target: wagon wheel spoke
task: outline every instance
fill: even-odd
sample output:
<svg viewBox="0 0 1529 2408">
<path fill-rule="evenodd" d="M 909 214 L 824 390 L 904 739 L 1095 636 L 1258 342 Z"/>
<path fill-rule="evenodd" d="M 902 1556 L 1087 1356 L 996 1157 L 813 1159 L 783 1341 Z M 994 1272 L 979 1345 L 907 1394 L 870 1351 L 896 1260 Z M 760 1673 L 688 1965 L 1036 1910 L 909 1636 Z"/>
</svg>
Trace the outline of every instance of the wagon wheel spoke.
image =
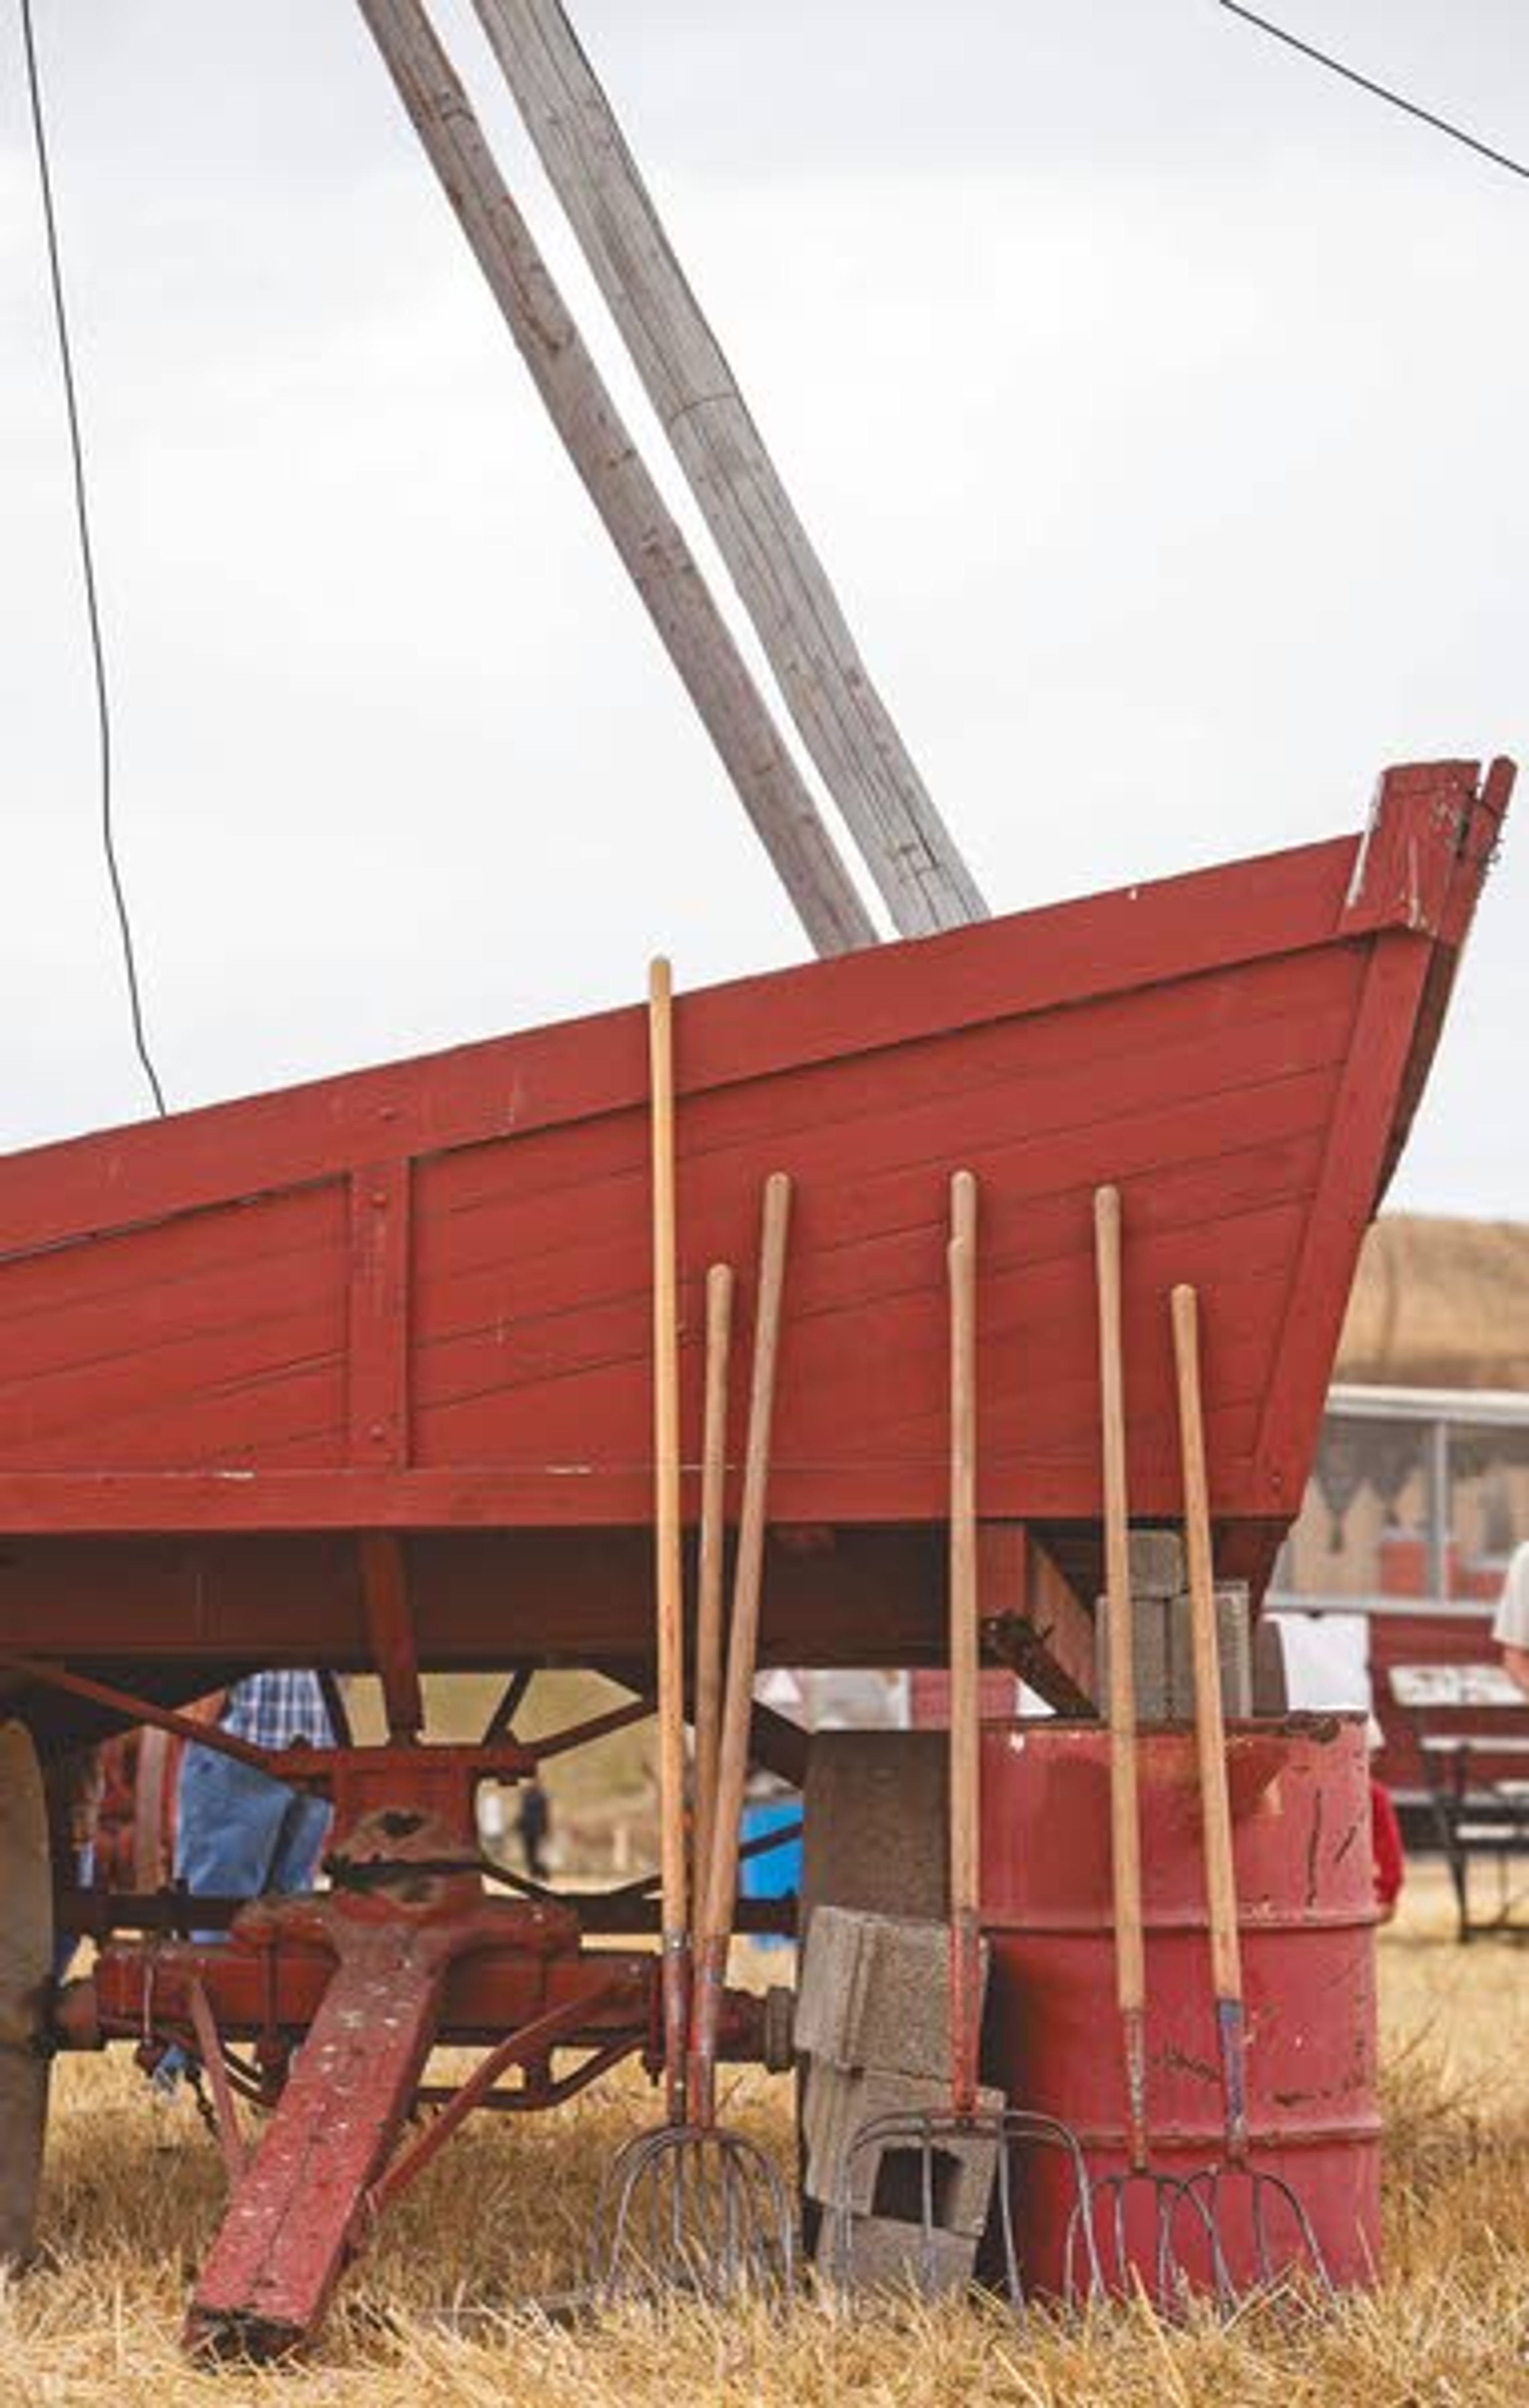
<svg viewBox="0 0 1529 2408">
<path fill-rule="evenodd" d="M 24 2260 L 32 2248 L 48 2095 L 49 2065 L 37 2046 L 44 2028 L 53 1952 L 51 1865 L 43 1785 L 33 1743 L 24 1725 L 12 1720 L 0 1726 L 0 2264 Z"/>
</svg>

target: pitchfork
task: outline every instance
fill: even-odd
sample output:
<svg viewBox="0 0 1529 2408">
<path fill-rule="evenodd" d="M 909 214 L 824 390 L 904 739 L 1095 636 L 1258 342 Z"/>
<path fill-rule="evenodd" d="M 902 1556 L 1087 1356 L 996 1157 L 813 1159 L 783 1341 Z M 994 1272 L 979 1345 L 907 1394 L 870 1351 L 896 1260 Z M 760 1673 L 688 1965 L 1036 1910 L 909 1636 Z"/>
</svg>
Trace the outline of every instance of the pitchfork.
<svg viewBox="0 0 1529 2408">
<path fill-rule="evenodd" d="M 1016 2312 L 1025 2306 L 1016 2222 L 1013 2154 L 1036 2146 L 1057 2147 L 1068 2157 L 1079 2205 L 1087 2201 L 1087 2172 L 1078 2137 L 1060 2120 L 1032 2111 L 979 2106 L 979 2072 L 982 1988 L 979 1879 L 980 1755 L 977 1540 L 976 1278 L 978 1189 L 974 1174 L 959 1170 L 950 1181 L 951 1236 L 947 1251 L 950 1318 L 950 1529 L 949 1579 L 950 1743 L 950 2028 L 951 2104 L 948 2113 L 895 2113 L 871 2119 L 853 2135 L 839 2170 L 829 2258 L 840 2281 L 852 2278 L 855 2172 L 862 2158 L 893 2149 L 918 2157 L 920 2210 L 920 2266 L 927 2290 L 937 2288 L 936 2206 L 937 2158 L 952 2143 L 990 2144 L 994 2152 L 995 2195 L 985 2237 L 1001 2256 L 1003 2291 Z M 1093 2257 L 1093 2236 L 1084 2214 L 1085 2252 Z"/>
<path fill-rule="evenodd" d="M 1185 1502 L 1185 1531 L 1192 1621 L 1195 1723 L 1213 1985 L 1224 2106 L 1224 2154 L 1221 2161 L 1186 2179 L 1180 2203 L 1193 2203 L 1209 2238 L 1212 2278 L 1219 2300 L 1235 2306 L 1239 2293 L 1228 2253 L 1237 2251 L 1223 2229 L 1228 2185 L 1243 2196 L 1256 2286 L 1269 2286 L 1304 2263 L 1329 2294 L 1332 2283 L 1308 2212 L 1288 2180 L 1249 2163 L 1245 2012 L 1211 1548 L 1200 1367 L 1198 1299 L 1193 1287 L 1182 1284 L 1173 1290 L 1171 1305 Z M 1294 2250 L 1279 2261 L 1271 2241 L 1271 2223 L 1286 2223 L 1293 2237 Z"/>
<path fill-rule="evenodd" d="M 650 996 L 653 1081 L 656 1424 L 658 1431 L 660 1800 L 664 1946 L 666 2121 L 627 2143 L 608 2169 L 595 2210 L 594 2277 L 606 2296 L 636 2288 L 684 2287 L 714 2300 L 794 2279 L 794 2214 L 779 2172 L 753 2141 L 716 2120 L 715 2065 L 734 1904 L 760 1611 L 770 1441 L 792 1183 L 779 1173 L 765 1185 L 748 1441 L 725 1698 L 714 1776 L 707 1743 L 697 1754 L 697 1832 L 709 1835 L 709 1862 L 696 1865 L 693 1947 L 686 1928 L 682 1780 L 683 1689 L 679 1500 L 678 1340 L 675 1297 L 672 1045 L 666 966 L 657 965 Z M 731 1283 L 708 1280 L 707 1451 L 702 1492 L 711 1512 L 720 1512 L 722 1484 L 713 1451 L 725 1445 L 725 1414 L 717 1402 L 725 1376 L 727 1317 L 719 1301 Z M 707 1568 L 720 1563 L 720 1529 L 704 1532 Z"/>
<path fill-rule="evenodd" d="M 1119 1190 L 1107 1184 L 1093 1197 L 1100 1341 L 1107 1632 L 1111 1867 L 1116 1975 L 1127 2099 L 1125 2167 L 1096 2176 L 1066 2235 L 1067 2289 L 1076 2294 L 1079 2248 L 1091 2282 L 1099 2279 L 1101 2234 L 1108 2289 L 1122 2292 L 1135 2287 L 1144 2254 L 1154 2264 L 1158 2301 L 1166 2305 L 1180 2293 L 1183 2279 L 1175 2246 L 1175 2225 L 1181 2209 L 1201 2219 L 1212 2245 L 1207 2211 L 1183 2180 L 1150 2164 L 1147 2095 L 1146 1997 L 1133 1615 L 1131 1598 L 1122 1303 L 1122 1215 Z M 1149 2253 L 1136 2246 L 1137 2234 L 1150 2234 Z"/>
</svg>

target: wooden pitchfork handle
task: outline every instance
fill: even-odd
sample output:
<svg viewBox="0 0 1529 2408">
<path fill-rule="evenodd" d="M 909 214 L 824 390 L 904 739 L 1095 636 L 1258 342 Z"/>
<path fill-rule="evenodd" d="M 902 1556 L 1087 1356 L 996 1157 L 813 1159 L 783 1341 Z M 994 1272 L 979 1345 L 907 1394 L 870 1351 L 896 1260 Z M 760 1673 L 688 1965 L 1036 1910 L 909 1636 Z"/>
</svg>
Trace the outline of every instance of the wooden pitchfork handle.
<svg viewBox="0 0 1529 2408">
<path fill-rule="evenodd" d="M 714 2120 L 716 2048 L 736 1883 L 740 1822 L 747 1774 L 762 1590 L 774 1403 L 792 1190 L 789 1176 L 772 1173 L 764 1188 L 749 1419 L 710 1853 L 698 1924 L 696 1991 L 692 2047 L 693 2118 L 704 2129 Z"/>
<path fill-rule="evenodd" d="M 669 962 L 660 956 L 650 964 L 649 980 L 653 1348 L 655 1594 L 662 1948 L 661 1975 L 667 2115 L 675 2123 L 683 2121 L 689 1981 L 684 1814 L 684 1687 L 679 1369 L 678 1283 L 672 986 Z"/>
<path fill-rule="evenodd" d="M 1222 2064 L 1228 2155 L 1234 2163 L 1243 2162 L 1248 2148 L 1245 2014 L 1215 1599 L 1200 1367 L 1198 1299 L 1193 1287 L 1180 1284 L 1172 1291 L 1171 1307 L 1185 1508 L 1185 1532 L 1192 1622 L 1195 1725 L 1213 1984 Z"/>
<path fill-rule="evenodd" d="M 707 1273 L 704 1422 L 698 1577 L 694 1710 L 694 1822 L 693 1884 L 697 1921 L 701 1918 L 712 1847 L 723 1672 L 723 1601 L 728 1389 L 735 1276 L 729 1264 L 714 1264 Z"/>
<path fill-rule="evenodd" d="M 966 2119 L 975 2114 L 979 2071 L 980 2004 L 979 1587 L 977 1559 L 976 1260 L 978 1189 L 973 1173 L 959 1170 L 950 1181 L 951 1238 L 947 1250 L 950 1329 L 950 1477 L 949 1585 L 950 1756 L 950 2056 L 953 2113 Z"/>
<path fill-rule="evenodd" d="M 1106 1184 L 1093 1197 L 1100 1342 L 1107 1608 L 1109 1652 L 1108 1698 L 1112 1882 L 1117 1984 L 1127 2085 L 1128 2137 L 1132 2171 L 1145 2169 L 1147 2151 L 1145 2011 L 1146 1998 L 1140 1853 L 1136 1717 L 1130 1566 L 1122 1310 L 1122 1213 L 1119 1191 Z"/>
</svg>

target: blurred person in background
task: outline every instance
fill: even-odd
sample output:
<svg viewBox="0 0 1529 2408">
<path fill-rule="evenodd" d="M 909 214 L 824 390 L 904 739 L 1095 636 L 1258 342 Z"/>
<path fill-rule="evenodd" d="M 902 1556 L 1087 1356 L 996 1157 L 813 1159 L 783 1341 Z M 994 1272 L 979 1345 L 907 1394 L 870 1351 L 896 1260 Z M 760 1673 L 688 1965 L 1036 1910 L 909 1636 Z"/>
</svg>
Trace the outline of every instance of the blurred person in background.
<svg viewBox="0 0 1529 2408">
<path fill-rule="evenodd" d="M 181 1760 L 177 1791 L 175 1875 L 193 1895 L 248 1899 L 308 1891 L 314 1886 L 331 1814 L 328 1801 L 213 1747 L 188 1743 Z M 333 1745 L 333 1727 L 319 1675 L 311 1670 L 286 1670 L 252 1674 L 201 1703 L 197 1718 L 278 1757 L 293 1747 Z M 177 2043 L 165 2051 L 151 2074 L 156 2100 L 166 2110 L 180 2089 L 181 2076 L 195 2070 L 190 2052 Z M 216 1943 L 227 1936 L 220 1930 L 199 1930 L 191 1935 L 199 1943 Z M 162 2127 L 155 2145 L 171 2146 L 169 2133 Z"/>
<path fill-rule="evenodd" d="M 526 1872 L 530 1878 L 539 1881 L 545 1878 L 548 1870 L 544 1852 L 550 1826 L 550 1803 L 547 1791 L 534 1775 L 522 1788 L 515 1828 L 520 1839 Z"/>
</svg>

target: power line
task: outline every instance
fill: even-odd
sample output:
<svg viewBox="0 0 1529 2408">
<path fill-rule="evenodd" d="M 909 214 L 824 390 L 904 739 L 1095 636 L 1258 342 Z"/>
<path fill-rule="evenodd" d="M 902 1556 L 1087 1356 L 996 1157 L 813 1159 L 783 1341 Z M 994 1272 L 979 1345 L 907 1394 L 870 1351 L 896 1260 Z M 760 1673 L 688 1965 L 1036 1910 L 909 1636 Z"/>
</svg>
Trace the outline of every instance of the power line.
<svg viewBox="0 0 1529 2408">
<path fill-rule="evenodd" d="M 1529 179 L 1529 166 L 1395 91 L 1377 81 L 1234 0 L 1219 0 L 1222 7 L 1328 70 L 1520 178 Z"/>
<path fill-rule="evenodd" d="M 20 0 L 35 150 L 45 224 L 53 310 L 66 408 L 78 534 L 92 653 L 99 738 L 101 837 L 107 875 L 121 939 L 135 1048 L 151 1092 L 155 1108 L 162 1116 L 167 1111 L 161 1082 L 148 1045 L 133 932 L 115 842 L 111 712 L 88 504 L 84 452 L 65 302 L 39 66 L 30 0 Z"/>
</svg>

